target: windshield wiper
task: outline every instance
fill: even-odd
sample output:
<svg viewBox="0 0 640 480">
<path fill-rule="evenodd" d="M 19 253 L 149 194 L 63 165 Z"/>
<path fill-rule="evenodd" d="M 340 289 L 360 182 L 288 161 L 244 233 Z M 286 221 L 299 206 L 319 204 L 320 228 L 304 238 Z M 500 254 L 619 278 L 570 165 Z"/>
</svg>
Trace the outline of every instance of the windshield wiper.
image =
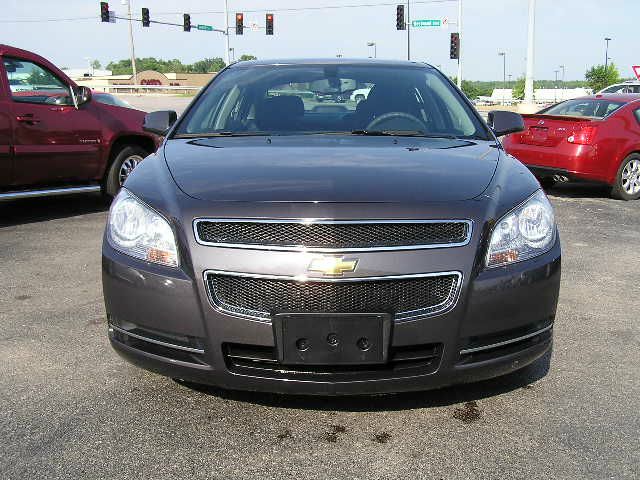
<svg viewBox="0 0 640 480">
<path fill-rule="evenodd" d="M 435 138 L 450 139 L 454 140 L 461 139 L 467 140 L 467 138 L 461 137 L 451 134 L 432 134 L 417 130 L 355 130 L 350 133 L 353 135 L 378 136 L 401 136 L 412 137 Z"/>
<path fill-rule="evenodd" d="M 425 136 L 425 133 L 423 131 L 415 130 L 366 130 L 354 130 L 350 132 L 352 135 L 375 136 Z"/>
<path fill-rule="evenodd" d="M 245 132 L 223 131 L 217 131 L 219 132 L 199 133 L 192 133 L 176 134 L 173 138 L 179 139 L 184 138 L 201 138 L 224 137 L 229 137 L 252 136 L 268 136 L 271 134 L 264 132 Z"/>
</svg>

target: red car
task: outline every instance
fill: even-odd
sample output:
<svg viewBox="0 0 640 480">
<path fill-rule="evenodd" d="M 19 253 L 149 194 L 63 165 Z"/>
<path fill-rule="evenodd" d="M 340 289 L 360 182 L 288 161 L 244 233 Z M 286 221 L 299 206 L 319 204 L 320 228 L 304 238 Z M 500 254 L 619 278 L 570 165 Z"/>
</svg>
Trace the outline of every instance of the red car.
<svg viewBox="0 0 640 480">
<path fill-rule="evenodd" d="M 600 182 L 611 186 L 612 197 L 625 200 L 640 199 L 640 94 L 600 94 L 592 96 L 569 100 L 549 107 L 536 114 L 524 115 L 525 128 L 523 132 L 510 135 L 504 139 L 503 144 L 506 150 L 529 167 L 546 187 L 558 181 L 581 180 Z"/>
<path fill-rule="evenodd" d="M 141 130 L 145 113 L 122 105 L 108 96 L 102 98 L 99 93 L 94 100 L 90 89 L 78 86 L 59 69 L 38 54 L 5 45 L 0 46 L 0 200 L 82 192 L 101 191 L 114 196 L 128 175 L 140 161 L 156 150 L 161 138 Z"/>
</svg>

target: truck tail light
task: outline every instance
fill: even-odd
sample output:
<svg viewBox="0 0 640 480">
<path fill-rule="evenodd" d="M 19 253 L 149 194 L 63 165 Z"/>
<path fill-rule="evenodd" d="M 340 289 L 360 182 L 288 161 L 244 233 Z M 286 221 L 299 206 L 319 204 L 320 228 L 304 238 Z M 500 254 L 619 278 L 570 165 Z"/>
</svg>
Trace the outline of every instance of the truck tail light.
<svg viewBox="0 0 640 480">
<path fill-rule="evenodd" d="M 571 134 L 567 139 L 568 143 L 583 145 L 589 145 L 593 143 L 597 131 L 597 127 L 593 126 L 584 126 Z"/>
</svg>

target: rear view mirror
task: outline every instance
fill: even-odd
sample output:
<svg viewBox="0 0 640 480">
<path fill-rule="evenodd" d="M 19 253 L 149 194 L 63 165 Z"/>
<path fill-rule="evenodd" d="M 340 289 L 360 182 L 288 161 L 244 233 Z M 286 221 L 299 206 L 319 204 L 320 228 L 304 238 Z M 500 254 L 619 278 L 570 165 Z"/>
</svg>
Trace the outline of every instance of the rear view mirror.
<svg viewBox="0 0 640 480">
<path fill-rule="evenodd" d="M 525 128 L 523 119 L 521 115 L 517 113 L 508 111 L 492 111 L 488 113 L 488 123 L 495 135 L 499 137 L 513 133 L 523 131 Z"/>
<path fill-rule="evenodd" d="M 162 136 L 164 136 L 177 120 L 177 113 L 174 111 L 157 111 L 148 113 L 145 117 L 143 125 L 143 130 L 152 133 Z"/>
</svg>

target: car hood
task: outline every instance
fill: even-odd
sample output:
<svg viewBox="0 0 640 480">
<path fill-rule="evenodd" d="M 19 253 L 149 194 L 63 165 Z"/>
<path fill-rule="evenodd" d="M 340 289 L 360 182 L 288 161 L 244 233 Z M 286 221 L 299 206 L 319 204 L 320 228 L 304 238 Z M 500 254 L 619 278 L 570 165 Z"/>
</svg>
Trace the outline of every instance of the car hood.
<svg viewBox="0 0 640 480">
<path fill-rule="evenodd" d="M 465 200 L 476 197 L 486 189 L 496 169 L 500 151 L 494 142 L 405 137 L 310 136 L 225 137 L 190 139 L 172 139 L 165 142 L 164 155 L 172 175 L 179 188 L 191 197 L 207 201 L 290 202 L 442 202 Z"/>
</svg>

